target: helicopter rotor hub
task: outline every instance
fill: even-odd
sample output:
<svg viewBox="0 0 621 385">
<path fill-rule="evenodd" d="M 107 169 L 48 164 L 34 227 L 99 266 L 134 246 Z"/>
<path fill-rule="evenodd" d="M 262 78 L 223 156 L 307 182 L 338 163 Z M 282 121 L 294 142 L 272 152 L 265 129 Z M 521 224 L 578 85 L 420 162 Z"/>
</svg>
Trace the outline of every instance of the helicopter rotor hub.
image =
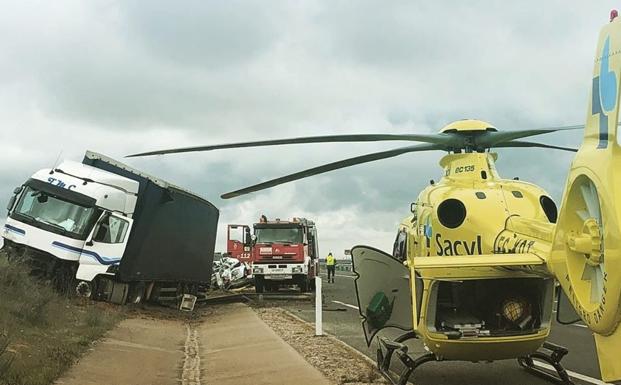
<svg viewBox="0 0 621 385">
<path fill-rule="evenodd" d="M 568 236 L 567 243 L 569 247 L 572 251 L 584 254 L 587 264 L 595 267 L 599 265 L 603 262 L 603 255 L 601 251 L 602 245 L 600 226 L 595 218 L 589 218 L 584 221 L 582 228 L 582 232 L 578 234 L 572 234 Z"/>
</svg>

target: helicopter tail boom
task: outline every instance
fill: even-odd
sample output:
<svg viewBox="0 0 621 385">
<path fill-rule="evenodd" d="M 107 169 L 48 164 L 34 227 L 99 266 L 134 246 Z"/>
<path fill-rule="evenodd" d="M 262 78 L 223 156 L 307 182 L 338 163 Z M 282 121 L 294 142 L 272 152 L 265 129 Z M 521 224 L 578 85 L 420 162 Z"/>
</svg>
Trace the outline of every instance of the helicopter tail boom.
<svg viewBox="0 0 621 385">
<path fill-rule="evenodd" d="M 621 368 L 619 364 L 619 347 L 621 347 L 621 328 L 617 328 L 614 334 L 609 336 L 603 336 L 595 333 L 595 339 L 598 353 L 598 357 L 600 364 L 600 368 L 604 381 L 618 381 L 621 377 Z"/>
<path fill-rule="evenodd" d="M 600 34 L 594 66 L 591 94 L 583 142 L 573 162 L 569 173 L 554 235 L 548 266 L 561 284 L 565 293 L 582 319 L 595 334 L 602 378 L 606 381 L 621 380 L 621 363 L 618 358 L 621 354 L 621 242 L 621 177 L 617 167 L 621 162 L 621 133 L 618 129 L 621 70 L 621 20 L 616 18 L 603 28 Z"/>
</svg>

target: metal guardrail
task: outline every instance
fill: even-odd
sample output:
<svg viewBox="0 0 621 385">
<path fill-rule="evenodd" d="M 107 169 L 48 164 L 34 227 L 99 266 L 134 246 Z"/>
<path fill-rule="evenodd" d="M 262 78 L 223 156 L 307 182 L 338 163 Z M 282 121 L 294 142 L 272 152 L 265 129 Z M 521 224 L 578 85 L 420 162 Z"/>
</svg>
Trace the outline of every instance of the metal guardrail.
<svg viewBox="0 0 621 385">
<path fill-rule="evenodd" d="M 343 262 L 337 261 L 337 263 L 334 270 L 339 271 L 352 272 L 352 267 L 351 262 L 347 261 L 348 262 Z M 321 271 L 325 272 L 326 267 L 325 262 L 320 262 L 320 271 Z"/>
</svg>

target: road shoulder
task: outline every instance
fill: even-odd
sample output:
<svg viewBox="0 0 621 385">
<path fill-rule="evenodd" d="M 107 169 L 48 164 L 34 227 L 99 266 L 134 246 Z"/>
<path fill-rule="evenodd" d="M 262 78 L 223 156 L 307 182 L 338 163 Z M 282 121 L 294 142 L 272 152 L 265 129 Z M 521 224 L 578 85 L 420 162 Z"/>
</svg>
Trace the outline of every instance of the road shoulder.
<svg viewBox="0 0 621 385">
<path fill-rule="evenodd" d="M 107 334 L 105 338 L 99 342 L 88 352 L 63 376 L 54 383 L 58 385 L 94 385 L 109 384 L 156 385 L 169 385 L 178 381 L 179 364 L 183 359 L 182 347 L 186 338 L 186 330 L 183 322 L 158 319 L 130 318 L 124 320 Z"/>
<path fill-rule="evenodd" d="M 289 345 L 282 339 L 248 306 L 238 303 L 215 307 L 209 317 L 197 328 L 203 345 L 202 352 L 204 375 L 208 383 L 223 385 L 230 384 L 241 385 L 259 384 L 290 385 L 295 378 L 295 385 L 327 385 L 331 382 L 306 361 Z"/>
<path fill-rule="evenodd" d="M 283 309 L 274 307 L 256 309 L 257 313 L 265 323 L 269 325 L 280 337 L 290 345 L 311 364 L 318 369 L 335 384 L 362 384 L 366 385 L 385 384 L 385 381 L 375 367 L 372 361 L 334 337 L 327 335 L 318 337 L 314 335 L 314 326 Z"/>
</svg>

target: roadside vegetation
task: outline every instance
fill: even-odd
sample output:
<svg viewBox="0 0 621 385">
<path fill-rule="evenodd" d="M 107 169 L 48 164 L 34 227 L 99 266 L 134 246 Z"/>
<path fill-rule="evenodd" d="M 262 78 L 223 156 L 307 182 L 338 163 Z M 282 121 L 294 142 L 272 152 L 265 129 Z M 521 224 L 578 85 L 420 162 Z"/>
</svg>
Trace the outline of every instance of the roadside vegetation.
<svg viewBox="0 0 621 385">
<path fill-rule="evenodd" d="M 26 268 L 18 263 L 8 263 L 4 252 L 0 251 L 0 385 L 49 385 L 72 364 L 90 346 L 121 319 L 123 315 L 118 307 L 77 298 L 69 298 L 60 295 L 52 289 L 50 284 L 38 281 L 30 277 Z"/>
</svg>

